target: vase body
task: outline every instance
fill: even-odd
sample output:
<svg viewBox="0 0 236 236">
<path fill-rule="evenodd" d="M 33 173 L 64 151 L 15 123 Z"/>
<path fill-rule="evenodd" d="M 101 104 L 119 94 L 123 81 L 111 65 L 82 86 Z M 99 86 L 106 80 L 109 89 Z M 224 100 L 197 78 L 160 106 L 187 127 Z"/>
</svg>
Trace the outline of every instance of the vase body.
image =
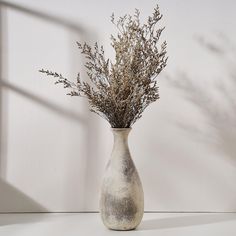
<svg viewBox="0 0 236 236">
<path fill-rule="evenodd" d="M 128 145 L 128 135 L 131 129 L 129 128 L 118 128 L 112 130 L 114 137 L 114 142 L 111 157 L 106 167 L 102 185 L 101 189 L 100 202 L 100 211 L 103 223 L 108 228 L 114 230 L 130 230 L 134 229 L 138 226 L 142 219 L 144 210 L 144 196 L 141 182 L 137 171 L 133 161 L 131 157 Z"/>
</svg>

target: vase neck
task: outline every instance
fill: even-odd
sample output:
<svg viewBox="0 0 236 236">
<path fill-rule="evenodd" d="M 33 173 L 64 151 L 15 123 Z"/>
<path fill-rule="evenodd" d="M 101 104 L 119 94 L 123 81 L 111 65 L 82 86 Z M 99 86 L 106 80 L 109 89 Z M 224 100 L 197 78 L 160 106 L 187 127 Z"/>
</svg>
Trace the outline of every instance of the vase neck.
<svg viewBox="0 0 236 236">
<path fill-rule="evenodd" d="M 128 149 L 128 136 L 131 129 L 132 128 L 123 128 L 117 129 L 119 128 L 113 128 L 112 130 L 114 138 L 114 142 L 113 151 L 114 151 L 118 149 L 122 150 L 123 149 Z"/>
<path fill-rule="evenodd" d="M 127 142 L 128 140 L 128 136 L 130 132 L 131 128 L 113 128 L 112 130 L 114 138 L 114 141 L 123 141 Z"/>
</svg>

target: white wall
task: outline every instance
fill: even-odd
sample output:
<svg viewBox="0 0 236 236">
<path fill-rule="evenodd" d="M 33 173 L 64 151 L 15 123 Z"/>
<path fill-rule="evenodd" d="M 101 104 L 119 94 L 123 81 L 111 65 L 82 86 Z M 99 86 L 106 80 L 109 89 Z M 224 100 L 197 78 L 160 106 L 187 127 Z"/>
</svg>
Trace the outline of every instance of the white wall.
<svg viewBox="0 0 236 236">
<path fill-rule="evenodd" d="M 109 38 L 114 31 L 108 19 L 113 11 L 118 15 L 133 12 L 134 8 L 140 9 L 144 18 L 151 13 L 156 1 L 119 1 L 43 0 L 39 1 L 27 0 L 13 0 L 9 2 L 74 22 L 78 25 L 78 31 L 65 20 L 55 23 L 55 19 L 45 19 L 19 10 L 7 9 L 4 55 L 0 63 L 4 64 L 1 86 L 2 91 L 1 151 L 0 211 L 89 211 L 98 209 L 98 194 L 104 167 L 109 157 L 112 146 L 112 136 L 107 123 L 88 111 L 86 101 L 65 96 L 65 90 L 59 86 L 55 86 L 50 78 L 46 79 L 38 73 L 38 69 L 47 68 L 60 72 L 72 79 L 76 77 L 77 71 L 82 70 L 82 61 L 75 44 L 76 40 L 98 41 L 104 45 L 108 56 L 113 56 Z M 236 211 L 236 149 L 234 143 L 236 137 L 235 70 L 236 35 L 234 30 L 236 22 L 234 11 L 236 4 L 233 0 L 219 1 L 207 0 L 201 3 L 192 0 L 170 1 L 159 0 L 159 5 L 164 16 L 162 24 L 167 26 L 162 39 L 168 40 L 168 53 L 170 58 L 165 73 L 161 74 L 159 83 L 161 99 L 146 110 L 142 119 L 135 124 L 130 135 L 130 148 L 142 180 L 145 194 L 145 210 L 154 211 Z M 207 45 L 205 41 L 217 43 L 217 48 Z"/>
</svg>

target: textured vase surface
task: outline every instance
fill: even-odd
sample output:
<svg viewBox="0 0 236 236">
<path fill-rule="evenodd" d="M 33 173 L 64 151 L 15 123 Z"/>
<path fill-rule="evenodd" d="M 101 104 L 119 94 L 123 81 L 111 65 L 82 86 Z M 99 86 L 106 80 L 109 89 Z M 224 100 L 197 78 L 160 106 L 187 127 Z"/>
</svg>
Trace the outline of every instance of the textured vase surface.
<svg viewBox="0 0 236 236">
<path fill-rule="evenodd" d="M 103 181 L 101 189 L 100 204 L 100 211 L 103 223 L 108 228 L 114 230 L 131 230 L 136 228 L 140 223 L 142 219 L 144 210 L 144 196 L 141 182 L 138 173 L 131 156 L 128 145 L 128 135 L 131 129 L 129 128 L 118 128 L 112 130 L 114 137 L 114 143 L 112 152 L 111 157 L 106 167 Z"/>
</svg>

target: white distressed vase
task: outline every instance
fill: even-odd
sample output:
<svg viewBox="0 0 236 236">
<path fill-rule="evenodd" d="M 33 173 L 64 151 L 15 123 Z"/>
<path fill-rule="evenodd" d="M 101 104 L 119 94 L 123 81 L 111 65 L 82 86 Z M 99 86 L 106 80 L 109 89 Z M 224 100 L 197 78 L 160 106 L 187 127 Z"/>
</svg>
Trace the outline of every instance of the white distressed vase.
<svg viewBox="0 0 236 236">
<path fill-rule="evenodd" d="M 131 129 L 132 128 L 113 128 L 112 130 L 114 137 L 114 143 L 112 152 L 111 157 L 106 167 L 103 181 L 101 189 L 100 202 L 100 211 L 103 222 L 106 227 L 113 230 L 131 230 L 136 228 L 140 223 L 142 219 L 144 210 L 144 197 L 142 185 L 136 168 L 132 159 L 130 153 L 128 145 L 128 135 Z"/>
</svg>

